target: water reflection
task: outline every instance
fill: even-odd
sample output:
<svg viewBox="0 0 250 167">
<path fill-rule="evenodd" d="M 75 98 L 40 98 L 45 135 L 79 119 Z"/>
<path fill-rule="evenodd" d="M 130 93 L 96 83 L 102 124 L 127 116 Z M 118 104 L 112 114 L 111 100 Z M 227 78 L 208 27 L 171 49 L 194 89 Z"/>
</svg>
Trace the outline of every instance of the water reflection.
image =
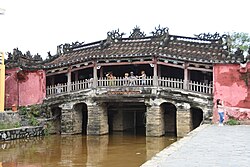
<svg viewBox="0 0 250 167">
<path fill-rule="evenodd" d="M 81 135 L 65 136 L 54 135 L 46 137 L 39 137 L 28 139 L 23 139 L 11 141 L 0 142 L 0 167 L 40 167 L 53 167 L 57 166 L 62 167 L 74 166 L 101 167 L 111 167 L 124 166 L 134 167 L 139 166 L 158 152 L 176 140 L 175 138 L 167 137 L 146 137 L 137 135 L 120 133 L 113 133 L 112 135 L 96 136 L 83 136 Z"/>
</svg>

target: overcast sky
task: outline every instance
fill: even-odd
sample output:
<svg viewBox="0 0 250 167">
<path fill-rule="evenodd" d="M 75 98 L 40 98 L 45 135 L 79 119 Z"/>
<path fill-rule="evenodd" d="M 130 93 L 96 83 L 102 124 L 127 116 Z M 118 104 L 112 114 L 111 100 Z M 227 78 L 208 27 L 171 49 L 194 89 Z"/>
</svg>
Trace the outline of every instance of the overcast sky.
<svg viewBox="0 0 250 167">
<path fill-rule="evenodd" d="M 12 52 L 13 48 L 17 47 L 24 53 L 29 50 L 32 55 L 39 53 L 45 59 L 48 51 L 51 51 L 52 55 L 56 53 L 56 49 L 57 45 L 79 41 L 87 43 L 105 39 L 108 31 L 115 30 L 119 28 L 120 32 L 125 32 L 127 37 L 136 25 L 140 27 L 142 31 L 148 35 L 159 25 L 169 28 L 169 33 L 173 35 L 192 36 L 195 34 L 206 33 L 213 33 L 218 32 L 221 34 L 234 31 L 250 33 L 250 22 L 248 17 L 250 12 L 249 7 L 250 2 L 247 0 L 239 0 L 235 1 L 227 0 L 137 0 L 127 0 L 123 1 L 115 0 L 0 0 L 0 7 L 6 10 L 4 15 L 0 15 L 0 51 L 7 52 Z"/>
</svg>

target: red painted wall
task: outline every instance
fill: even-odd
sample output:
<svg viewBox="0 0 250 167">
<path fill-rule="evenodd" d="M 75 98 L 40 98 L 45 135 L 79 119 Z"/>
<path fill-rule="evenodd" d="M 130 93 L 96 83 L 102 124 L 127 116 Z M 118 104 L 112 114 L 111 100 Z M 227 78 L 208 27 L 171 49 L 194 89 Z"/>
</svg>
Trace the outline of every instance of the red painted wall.
<svg viewBox="0 0 250 167">
<path fill-rule="evenodd" d="M 226 118 L 227 120 L 229 115 L 236 118 L 237 119 L 241 120 L 242 119 L 250 119 L 250 114 L 248 114 L 250 110 L 250 90 L 250 76 L 250 64 L 248 63 L 246 67 L 247 68 L 241 68 L 240 64 L 215 64 L 214 67 L 213 71 L 214 79 L 214 104 L 216 104 L 216 99 L 222 99 L 224 102 L 226 110 Z M 217 110 L 215 105 L 213 116 L 213 121 L 216 122 L 218 121 L 218 115 Z"/>
<path fill-rule="evenodd" d="M 42 70 L 31 71 L 21 70 L 18 68 L 13 68 L 15 69 L 6 70 L 6 74 L 8 74 L 8 75 L 5 80 L 5 108 L 9 108 L 14 104 L 21 106 L 24 106 L 36 104 L 41 104 L 46 96 L 46 81 L 45 72 Z"/>
</svg>

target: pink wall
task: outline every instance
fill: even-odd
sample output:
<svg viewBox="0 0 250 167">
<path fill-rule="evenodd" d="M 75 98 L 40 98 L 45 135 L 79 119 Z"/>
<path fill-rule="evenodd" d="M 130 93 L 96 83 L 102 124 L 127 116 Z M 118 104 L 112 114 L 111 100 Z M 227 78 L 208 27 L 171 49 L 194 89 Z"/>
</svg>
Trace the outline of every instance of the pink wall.
<svg viewBox="0 0 250 167">
<path fill-rule="evenodd" d="M 245 69 L 243 68 L 239 68 L 242 67 L 238 64 L 215 64 L 213 69 L 214 73 L 214 104 L 216 104 L 216 98 L 217 99 L 221 99 L 223 100 L 226 107 L 226 112 L 227 114 L 226 119 L 227 119 L 229 115 L 236 118 L 237 119 L 250 119 L 250 114 L 248 114 L 250 110 L 250 91 L 247 90 L 250 88 L 250 64 L 248 63 Z M 216 109 L 216 105 L 215 106 L 213 116 L 213 121 L 216 122 L 218 121 L 218 114 Z"/>
<path fill-rule="evenodd" d="M 19 68 L 15 68 L 15 69 L 6 70 L 6 74 L 9 74 L 5 81 L 5 97 L 6 101 L 5 103 L 5 107 L 9 108 L 14 104 L 21 106 L 31 105 L 36 104 L 41 104 L 43 100 L 46 96 L 46 81 L 45 72 L 42 70 L 29 71 L 23 70 L 24 71 L 19 71 L 20 69 Z M 18 77 L 18 81 L 17 83 L 17 79 Z"/>
</svg>

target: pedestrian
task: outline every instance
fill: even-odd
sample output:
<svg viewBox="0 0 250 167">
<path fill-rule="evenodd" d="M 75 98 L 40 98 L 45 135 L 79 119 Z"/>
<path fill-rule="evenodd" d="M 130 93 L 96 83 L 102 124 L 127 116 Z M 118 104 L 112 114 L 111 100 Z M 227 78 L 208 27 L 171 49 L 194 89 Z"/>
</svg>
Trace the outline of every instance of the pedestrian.
<svg viewBox="0 0 250 167">
<path fill-rule="evenodd" d="M 115 85 L 115 81 L 116 77 L 114 76 L 112 72 L 108 72 L 110 73 L 106 74 L 106 76 L 108 80 L 108 85 L 110 86 L 114 86 Z"/>
<path fill-rule="evenodd" d="M 224 118 L 224 103 L 221 99 L 217 99 L 216 103 L 217 105 L 217 109 L 219 116 L 219 126 L 223 126 Z"/>
<path fill-rule="evenodd" d="M 146 75 L 145 71 L 141 71 L 141 75 L 138 77 L 141 78 L 141 84 L 144 85 L 146 84 Z"/>
<path fill-rule="evenodd" d="M 136 78 L 137 80 L 136 75 L 135 77 L 133 72 L 130 72 L 130 78 L 129 76 L 130 84 L 128 85 L 133 86 L 137 85 L 136 84 Z"/>
<path fill-rule="evenodd" d="M 129 73 L 125 73 L 124 76 L 124 86 L 128 86 L 129 84 Z"/>
<path fill-rule="evenodd" d="M 59 82 L 56 86 L 56 93 L 59 94 L 62 92 L 62 87 L 60 83 Z"/>
</svg>

